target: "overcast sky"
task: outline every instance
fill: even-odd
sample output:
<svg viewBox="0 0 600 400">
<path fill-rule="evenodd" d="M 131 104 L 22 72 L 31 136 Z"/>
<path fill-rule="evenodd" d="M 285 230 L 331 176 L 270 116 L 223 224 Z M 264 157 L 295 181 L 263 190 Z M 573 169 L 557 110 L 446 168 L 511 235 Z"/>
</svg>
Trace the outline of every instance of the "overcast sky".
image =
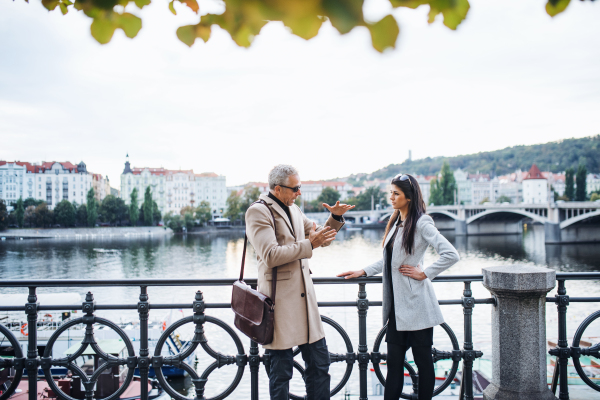
<svg viewBox="0 0 600 400">
<path fill-rule="evenodd" d="M 333 178 L 359 172 L 370 172 L 392 163 L 403 162 L 411 148 L 414 159 L 431 156 L 463 154 L 600 133 L 600 18 L 600 3 L 573 1 L 566 12 L 552 19 L 544 11 L 545 0 L 472 0 L 467 20 L 454 32 L 437 22 L 427 25 L 427 7 L 395 11 L 401 30 L 396 50 L 380 54 L 371 48 L 368 30 L 360 28 L 342 37 L 326 22 L 317 38 L 307 41 L 291 35 L 280 23 L 268 23 L 250 49 L 238 48 L 225 32 L 216 27 L 208 44 L 199 41 L 190 49 L 175 37 L 175 27 L 196 22 L 198 17 L 180 5 L 176 17 L 168 12 L 166 1 L 156 0 L 142 12 L 130 9 L 143 18 L 143 29 L 133 41 L 118 30 L 110 44 L 101 46 L 88 33 L 91 20 L 74 10 L 64 17 L 57 11 L 48 13 L 37 0 L 0 2 L 0 160 L 86 162 L 89 170 L 109 176 L 113 187 L 118 187 L 126 152 L 135 166 L 193 169 L 197 172 L 210 171 L 226 175 L 228 186 L 266 178 L 269 168 L 278 163 L 295 164 L 304 180 Z M 366 16 L 376 21 L 388 11 L 385 1 L 372 0 L 365 7 Z M 213 2 L 201 2 L 201 11 L 218 8 Z"/>
</svg>

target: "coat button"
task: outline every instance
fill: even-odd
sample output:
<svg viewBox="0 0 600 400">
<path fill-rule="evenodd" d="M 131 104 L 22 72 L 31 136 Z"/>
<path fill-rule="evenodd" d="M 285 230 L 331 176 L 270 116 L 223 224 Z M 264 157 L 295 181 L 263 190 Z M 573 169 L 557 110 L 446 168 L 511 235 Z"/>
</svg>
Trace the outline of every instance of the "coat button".
<svg viewBox="0 0 600 400">
<path fill-rule="evenodd" d="M 301 293 L 301 297 L 305 297 L 305 294 L 303 293 Z"/>
</svg>

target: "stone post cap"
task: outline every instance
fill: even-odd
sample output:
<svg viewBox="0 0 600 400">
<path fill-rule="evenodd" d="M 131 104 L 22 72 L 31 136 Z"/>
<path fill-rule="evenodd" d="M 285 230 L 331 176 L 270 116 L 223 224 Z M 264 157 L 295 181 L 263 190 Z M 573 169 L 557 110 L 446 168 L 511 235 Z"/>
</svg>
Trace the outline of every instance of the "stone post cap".
<svg viewBox="0 0 600 400">
<path fill-rule="evenodd" d="M 487 267 L 482 269 L 483 275 L 483 285 L 489 290 L 493 292 L 512 292 L 516 294 L 520 293 L 524 295 L 530 294 L 535 295 L 542 293 L 546 293 L 554 288 L 556 283 L 556 271 L 548 268 L 523 265 L 505 265 L 507 266 Z"/>
</svg>

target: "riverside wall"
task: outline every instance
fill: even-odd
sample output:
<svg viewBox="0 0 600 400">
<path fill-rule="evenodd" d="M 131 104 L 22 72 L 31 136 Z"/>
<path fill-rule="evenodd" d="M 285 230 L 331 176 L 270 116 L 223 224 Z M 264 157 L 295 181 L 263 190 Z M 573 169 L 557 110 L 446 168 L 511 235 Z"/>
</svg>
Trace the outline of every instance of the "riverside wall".
<svg viewBox="0 0 600 400">
<path fill-rule="evenodd" d="M 135 237 L 155 237 L 171 235 L 174 233 L 171 229 L 162 227 L 97 227 L 93 228 L 69 228 L 47 229 L 11 229 L 0 232 L 0 238 L 10 239 L 51 238 L 69 238 L 73 239 L 82 238 L 88 238 Z"/>
</svg>

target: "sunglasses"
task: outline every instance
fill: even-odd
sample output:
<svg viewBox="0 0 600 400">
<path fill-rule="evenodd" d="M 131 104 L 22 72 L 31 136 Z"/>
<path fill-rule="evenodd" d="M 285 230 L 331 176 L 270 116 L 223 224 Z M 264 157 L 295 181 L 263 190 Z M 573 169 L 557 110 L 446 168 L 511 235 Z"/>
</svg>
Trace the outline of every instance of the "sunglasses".
<svg viewBox="0 0 600 400">
<path fill-rule="evenodd" d="M 278 185 L 278 186 L 290 189 L 291 190 L 295 193 L 299 191 L 301 189 L 301 185 L 296 186 L 294 187 L 290 187 L 283 185 Z"/>
<path fill-rule="evenodd" d="M 409 176 L 410 175 L 399 173 L 401 174 L 396 175 L 392 180 L 392 184 L 395 181 L 404 181 L 408 180 L 410 184 L 412 189 L 414 190 L 414 188 L 411 180 Z"/>
</svg>

